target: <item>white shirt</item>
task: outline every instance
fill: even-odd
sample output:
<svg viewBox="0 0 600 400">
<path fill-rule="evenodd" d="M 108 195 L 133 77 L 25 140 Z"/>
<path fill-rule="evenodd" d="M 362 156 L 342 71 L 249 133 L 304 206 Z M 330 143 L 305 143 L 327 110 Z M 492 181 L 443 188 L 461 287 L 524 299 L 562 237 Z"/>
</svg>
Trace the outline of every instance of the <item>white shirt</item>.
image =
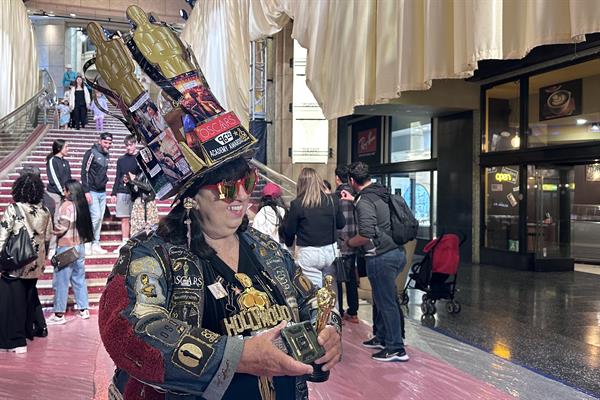
<svg viewBox="0 0 600 400">
<path fill-rule="evenodd" d="M 278 230 L 279 226 L 279 219 L 271 206 L 263 206 L 258 212 L 254 218 L 252 225 L 253 228 L 269 236 L 274 240 L 279 243 L 280 242 Z M 277 210 L 279 214 L 281 219 L 283 219 L 285 215 L 285 210 L 283 207 L 277 206 Z"/>
</svg>

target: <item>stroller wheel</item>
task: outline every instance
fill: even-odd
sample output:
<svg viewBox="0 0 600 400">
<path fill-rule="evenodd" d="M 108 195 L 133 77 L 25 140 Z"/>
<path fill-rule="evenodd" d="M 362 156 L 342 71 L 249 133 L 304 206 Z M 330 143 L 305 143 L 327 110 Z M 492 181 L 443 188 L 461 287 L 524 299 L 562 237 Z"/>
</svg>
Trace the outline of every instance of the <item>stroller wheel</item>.
<svg viewBox="0 0 600 400">
<path fill-rule="evenodd" d="M 400 296 L 401 301 L 401 305 L 406 305 L 408 304 L 410 299 L 407 293 L 406 292 L 402 292 Z"/>
<path fill-rule="evenodd" d="M 451 302 L 447 302 L 446 305 L 446 309 L 449 314 L 453 314 L 455 311 L 455 307 L 453 303 Z"/>
<path fill-rule="evenodd" d="M 422 300 L 423 304 L 425 302 L 427 302 L 428 296 L 428 294 L 426 293 L 422 295 Z"/>
<path fill-rule="evenodd" d="M 422 315 L 421 318 L 421 322 L 423 326 L 429 327 L 433 328 L 435 325 L 435 317 L 432 315 Z"/>
<path fill-rule="evenodd" d="M 429 314 L 429 308 L 427 303 L 423 302 L 422 304 L 421 302 L 421 309 L 422 313 L 424 316 Z"/>
<path fill-rule="evenodd" d="M 459 313 L 461 310 L 461 304 L 456 301 L 453 301 L 454 307 L 454 313 Z"/>
</svg>

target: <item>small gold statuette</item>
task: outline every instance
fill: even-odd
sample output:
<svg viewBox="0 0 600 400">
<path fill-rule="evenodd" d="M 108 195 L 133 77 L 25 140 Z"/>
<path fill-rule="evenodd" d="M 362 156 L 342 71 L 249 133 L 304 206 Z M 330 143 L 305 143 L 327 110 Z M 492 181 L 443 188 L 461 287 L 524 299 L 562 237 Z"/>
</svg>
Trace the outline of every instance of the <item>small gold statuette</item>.
<svg viewBox="0 0 600 400">
<path fill-rule="evenodd" d="M 316 323 L 316 331 L 318 335 L 326 326 L 331 314 L 332 309 L 336 306 L 336 295 L 332 288 L 333 278 L 330 274 L 325 277 L 325 285 L 317 291 L 316 297 L 318 309 Z"/>
</svg>

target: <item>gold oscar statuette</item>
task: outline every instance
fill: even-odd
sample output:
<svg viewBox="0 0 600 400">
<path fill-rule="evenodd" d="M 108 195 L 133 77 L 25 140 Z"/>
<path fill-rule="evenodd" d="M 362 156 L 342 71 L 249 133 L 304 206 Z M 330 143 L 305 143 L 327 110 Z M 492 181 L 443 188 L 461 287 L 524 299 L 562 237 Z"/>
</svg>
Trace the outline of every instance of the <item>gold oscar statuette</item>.
<svg viewBox="0 0 600 400">
<path fill-rule="evenodd" d="M 318 334 L 325 328 L 330 317 L 332 309 L 336 306 L 336 295 L 332 288 L 333 278 L 331 275 L 327 275 L 324 280 L 325 281 L 325 285 L 317 291 L 316 297 L 318 310 L 315 329 Z"/>
<path fill-rule="evenodd" d="M 168 79 L 170 79 L 182 74 L 193 70 L 192 65 L 184 58 L 185 50 L 181 42 L 173 31 L 168 26 L 157 24 L 150 22 L 148 16 L 139 6 L 132 5 L 127 8 L 126 13 L 128 17 L 134 24 L 133 39 L 139 50 L 149 62 L 157 66 L 162 74 Z"/>
<path fill-rule="evenodd" d="M 327 275 L 324 279 L 324 286 L 318 290 L 316 295 L 317 305 L 318 308 L 315 329 L 318 336 L 322 330 L 326 327 L 329 321 L 332 310 L 336 305 L 336 295 L 332 288 L 333 282 L 333 276 Z M 314 382 L 324 382 L 328 380 L 331 371 L 323 371 L 321 364 L 314 363 L 313 366 L 314 371 L 308 378 L 309 381 Z"/>
<path fill-rule="evenodd" d="M 97 70 L 108 86 L 120 96 L 128 107 L 132 106 L 137 98 L 144 92 L 144 88 L 135 76 L 135 69 L 136 65 L 121 38 L 113 38 L 107 40 L 100 25 L 96 22 L 92 22 L 87 25 L 87 31 L 90 38 L 96 46 L 96 66 Z"/>
</svg>

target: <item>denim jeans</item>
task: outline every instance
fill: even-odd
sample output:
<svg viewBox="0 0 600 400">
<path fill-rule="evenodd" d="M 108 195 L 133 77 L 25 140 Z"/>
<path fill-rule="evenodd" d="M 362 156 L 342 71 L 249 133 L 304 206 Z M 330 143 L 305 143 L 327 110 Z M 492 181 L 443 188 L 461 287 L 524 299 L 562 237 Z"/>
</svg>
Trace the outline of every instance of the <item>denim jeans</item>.
<svg viewBox="0 0 600 400">
<path fill-rule="evenodd" d="M 377 256 L 365 257 L 366 263 L 367 276 L 371 285 L 373 298 L 377 311 L 374 317 L 374 322 L 376 326 L 376 335 L 378 340 L 385 344 L 386 348 L 391 349 L 397 349 L 404 346 L 402 338 L 401 310 L 397 299 L 397 293 L 396 278 L 403 269 L 406 262 L 406 256 L 404 250 L 397 249 Z"/>
<path fill-rule="evenodd" d="M 304 274 L 313 284 L 319 288 L 323 287 L 323 279 L 324 275 L 332 275 L 335 283 L 335 267 L 333 263 L 335 259 L 335 248 L 333 244 L 319 247 L 305 246 L 307 247 L 296 246 L 296 262 L 301 268 Z M 337 288 L 334 284 L 334 292 Z"/>
<path fill-rule="evenodd" d="M 71 284 L 77 305 L 80 310 L 89 308 L 87 286 L 85 278 L 85 246 L 81 244 L 75 247 L 81 256 L 76 261 L 59 271 L 55 271 L 53 277 L 54 301 L 54 307 L 53 311 L 56 313 L 63 313 L 66 311 L 68 295 L 69 281 Z M 57 255 L 71 248 L 67 246 L 58 246 Z"/>
<path fill-rule="evenodd" d="M 99 244 L 100 240 L 100 234 L 102 225 L 102 221 L 104 216 L 106 205 L 106 192 L 97 192 L 91 191 L 89 192 L 92 197 L 92 204 L 89 205 L 91 219 L 92 221 L 94 233 L 94 244 Z"/>
</svg>

